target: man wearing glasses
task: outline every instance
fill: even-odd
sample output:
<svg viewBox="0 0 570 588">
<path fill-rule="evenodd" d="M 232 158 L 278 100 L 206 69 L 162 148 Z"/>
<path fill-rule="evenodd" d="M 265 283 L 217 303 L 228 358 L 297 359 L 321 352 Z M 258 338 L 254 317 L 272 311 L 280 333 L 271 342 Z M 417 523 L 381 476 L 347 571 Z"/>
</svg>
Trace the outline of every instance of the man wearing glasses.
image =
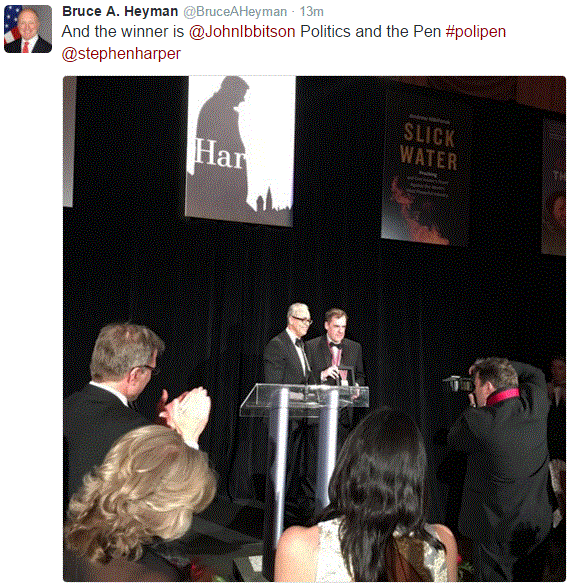
<svg viewBox="0 0 570 588">
<path fill-rule="evenodd" d="M 93 467 L 101 464 L 114 442 L 124 434 L 136 428 L 152 424 L 146 417 L 136 411 L 131 404 L 137 399 L 158 369 L 156 365 L 157 358 L 164 350 L 165 344 L 153 331 L 144 326 L 126 323 L 106 325 L 100 332 L 95 344 L 90 364 L 92 380 L 81 390 L 72 394 L 64 400 L 63 428 L 68 470 L 67 484 L 68 498 L 81 487 L 83 476 Z M 198 438 L 207 423 L 210 407 L 210 400 L 205 389 L 197 388 L 166 404 L 168 393 L 164 389 L 158 407 L 164 420 L 160 424 L 166 424 L 181 433 L 188 444 L 197 447 Z M 174 408 L 186 395 L 194 395 L 193 399 L 184 404 L 194 413 L 195 419 L 190 430 L 181 431 L 173 420 Z"/>
<path fill-rule="evenodd" d="M 289 424 L 289 434 L 287 456 L 287 479 L 285 491 L 285 527 L 295 524 L 305 524 L 314 512 L 316 465 L 316 453 L 318 429 L 316 418 L 292 418 Z M 310 312 L 306 304 L 294 303 L 287 310 L 287 327 L 269 342 L 264 351 L 264 374 L 266 383 L 273 383 L 297 385 L 312 383 L 311 368 L 305 350 L 303 339 L 312 323 Z"/>
<path fill-rule="evenodd" d="M 305 336 L 312 322 L 308 306 L 302 303 L 293 303 L 287 311 L 287 327 L 268 343 L 264 351 L 264 374 L 266 383 L 301 384 L 307 383 L 311 375 L 311 370 L 306 355 L 302 338 Z"/>
</svg>

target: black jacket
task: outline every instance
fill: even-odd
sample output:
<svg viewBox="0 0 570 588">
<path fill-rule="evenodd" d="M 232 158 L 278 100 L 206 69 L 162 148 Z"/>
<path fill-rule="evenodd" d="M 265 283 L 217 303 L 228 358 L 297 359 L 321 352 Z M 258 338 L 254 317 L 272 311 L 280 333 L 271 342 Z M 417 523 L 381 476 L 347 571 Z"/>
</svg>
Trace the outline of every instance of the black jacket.
<svg viewBox="0 0 570 588">
<path fill-rule="evenodd" d="M 271 340 L 265 348 L 263 356 L 264 362 L 264 383 L 279 383 L 295 385 L 306 384 L 310 374 L 305 375 L 294 344 L 285 329 Z"/>
<path fill-rule="evenodd" d="M 321 383 L 321 372 L 332 365 L 332 355 L 328 345 L 326 335 L 307 341 L 306 348 L 308 357 L 312 370 L 313 378 L 316 383 Z M 354 367 L 354 372 L 355 382 L 361 386 L 365 385 L 364 371 L 362 357 L 362 348 L 360 344 L 354 341 L 344 338 L 341 343 L 341 365 L 350 366 Z M 334 385 L 337 383 L 329 378 L 325 384 Z"/>
<path fill-rule="evenodd" d="M 512 556 L 523 555 L 544 539 L 551 526 L 551 509 L 548 502 L 547 487 L 549 480 L 547 440 L 547 417 L 549 405 L 544 374 L 532 366 L 511 361 L 518 375 L 520 396 L 503 400 L 492 406 L 466 409 L 452 427 L 448 435 L 448 443 L 453 448 L 468 453 L 467 469 L 458 526 L 460 533 L 473 540 L 491 545 L 508 545 Z"/>
<path fill-rule="evenodd" d="M 95 466 L 100 465 L 114 442 L 124 434 L 136 428 L 152 424 L 146 417 L 126 406 L 113 394 L 97 386 L 87 385 L 81 390 L 72 394 L 64 400 L 63 423 L 64 438 L 67 448 L 67 461 L 68 475 L 67 484 L 69 497 L 82 486 L 82 477 Z"/>
<path fill-rule="evenodd" d="M 52 48 L 51 44 L 40 37 L 39 37 L 31 53 L 49 53 Z M 22 39 L 20 38 L 5 45 L 4 48 L 6 52 L 11 53 L 21 53 L 22 45 Z"/>
</svg>

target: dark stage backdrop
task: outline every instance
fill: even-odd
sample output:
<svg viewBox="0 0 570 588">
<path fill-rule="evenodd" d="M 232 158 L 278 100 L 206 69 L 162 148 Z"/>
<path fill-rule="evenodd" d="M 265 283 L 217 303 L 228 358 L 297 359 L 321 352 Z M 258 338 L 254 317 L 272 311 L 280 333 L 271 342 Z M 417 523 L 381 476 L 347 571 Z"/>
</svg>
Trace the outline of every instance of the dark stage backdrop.
<svg viewBox="0 0 570 588">
<path fill-rule="evenodd" d="M 256 381 L 261 381 L 263 347 L 285 325 L 285 309 L 294 301 L 307 302 L 315 319 L 307 338 L 322 334 L 324 312 L 333 305 L 346 309 L 349 317 L 347 336 L 362 343 L 372 406 L 390 405 L 414 416 L 426 439 L 430 464 L 430 519 L 443 522 L 448 489 L 434 474 L 446 451 L 431 442 L 435 431 L 452 423 L 466 403 L 446 390 L 440 380 L 452 374 L 464 374 L 476 356 L 500 355 L 544 366 L 551 354 L 565 350 L 565 258 L 540 254 L 542 120 L 546 113 L 517 105 L 462 97 L 473 113 L 469 247 L 445 247 L 380 239 L 383 144 L 387 91 L 400 89 L 457 102 L 458 96 L 410 87 L 378 78 L 297 78 L 297 102 L 294 226 L 289 228 L 183 218 L 184 201 L 187 78 L 94 77 L 77 79 L 76 140 L 73 208 L 64 208 L 64 395 L 88 382 L 90 353 L 99 329 L 108 322 L 126 320 L 147 325 L 163 337 L 168 348 L 159 362 L 162 373 L 153 379 L 139 400 L 141 410 L 150 416 L 163 386 L 174 396 L 199 384 L 208 388 L 213 401 L 210 422 L 200 440 L 220 474 L 220 492 L 232 498 L 263 500 L 266 445 L 264 422 L 238 418 L 239 405 Z"/>
</svg>

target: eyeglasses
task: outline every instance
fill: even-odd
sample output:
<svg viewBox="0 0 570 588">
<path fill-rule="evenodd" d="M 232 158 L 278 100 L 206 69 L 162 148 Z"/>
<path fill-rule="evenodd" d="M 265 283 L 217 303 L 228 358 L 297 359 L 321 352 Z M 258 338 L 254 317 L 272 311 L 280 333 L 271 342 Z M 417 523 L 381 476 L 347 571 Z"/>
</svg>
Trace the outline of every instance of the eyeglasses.
<svg viewBox="0 0 570 588">
<path fill-rule="evenodd" d="M 297 317 L 292 315 L 292 318 L 294 318 L 308 325 L 310 325 L 313 323 L 312 319 L 308 318 L 303 318 Z"/>
<path fill-rule="evenodd" d="M 144 364 L 144 365 L 135 366 L 132 368 L 130 369 L 141 368 L 146 368 L 150 370 L 151 370 L 151 376 L 160 373 L 160 369 L 159 367 L 155 367 Z"/>
</svg>

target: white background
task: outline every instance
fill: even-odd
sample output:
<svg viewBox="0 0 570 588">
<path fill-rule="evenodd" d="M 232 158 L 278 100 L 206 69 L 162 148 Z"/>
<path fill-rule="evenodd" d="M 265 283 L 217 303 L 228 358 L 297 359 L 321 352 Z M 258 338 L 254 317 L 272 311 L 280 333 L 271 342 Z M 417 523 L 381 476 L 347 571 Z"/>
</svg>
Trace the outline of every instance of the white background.
<svg viewBox="0 0 570 588">
<path fill-rule="evenodd" d="M 295 76 L 241 76 L 249 87 L 244 100 L 236 109 L 239 114 L 239 124 L 240 134 L 245 147 L 247 163 L 248 193 L 247 203 L 255 210 L 258 196 L 266 197 L 268 187 L 271 187 L 273 209 L 290 208 L 292 204 L 295 107 Z M 208 99 L 219 90 L 225 76 L 190 76 L 189 81 L 187 159 L 187 172 L 194 174 L 196 125 L 201 108 Z M 204 154 L 203 161 L 208 157 Z"/>
<path fill-rule="evenodd" d="M 49 54 L 18 55 L 1 53 L 3 133 L 2 178 L 3 206 L 1 240 L 3 276 L 2 287 L 4 330 L 2 349 L 4 396 L 2 514 L 6 571 L 21 566 L 21 573 L 29 582 L 61 583 L 61 525 L 62 273 L 62 78 L 66 75 L 276 75 L 567 75 L 569 70 L 567 0 L 524 1 L 484 0 L 477 2 L 408 0 L 404 2 L 323 0 L 312 6 L 325 11 L 322 17 L 301 17 L 300 6 L 287 0 L 257 3 L 248 0 L 250 7 L 285 7 L 296 12 L 285 19 L 203 19 L 192 21 L 183 17 L 146 20 L 131 18 L 63 18 L 61 5 L 52 4 L 53 51 Z M 355 28 L 392 25 L 413 29 L 414 24 L 441 28 L 444 35 L 447 25 L 504 27 L 508 35 L 503 39 L 387 39 L 332 38 L 243 40 L 137 39 L 61 39 L 64 25 L 79 27 L 103 25 L 174 26 L 189 27 L 199 21 L 205 26 L 269 25 L 273 26 L 330 25 Z M 65 46 L 130 48 L 134 46 L 182 49 L 180 60 L 159 63 L 122 61 L 64 63 L 60 54 Z M 234 4 L 222 2 L 202 2 L 207 6 L 230 7 Z M 72 6 L 99 6 L 106 11 L 107 5 L 82 2 Z M 133 5 L 148 8 L 148 2 Z M 182 10 L 186 4 L 173 4 Z"/>
</svg>

